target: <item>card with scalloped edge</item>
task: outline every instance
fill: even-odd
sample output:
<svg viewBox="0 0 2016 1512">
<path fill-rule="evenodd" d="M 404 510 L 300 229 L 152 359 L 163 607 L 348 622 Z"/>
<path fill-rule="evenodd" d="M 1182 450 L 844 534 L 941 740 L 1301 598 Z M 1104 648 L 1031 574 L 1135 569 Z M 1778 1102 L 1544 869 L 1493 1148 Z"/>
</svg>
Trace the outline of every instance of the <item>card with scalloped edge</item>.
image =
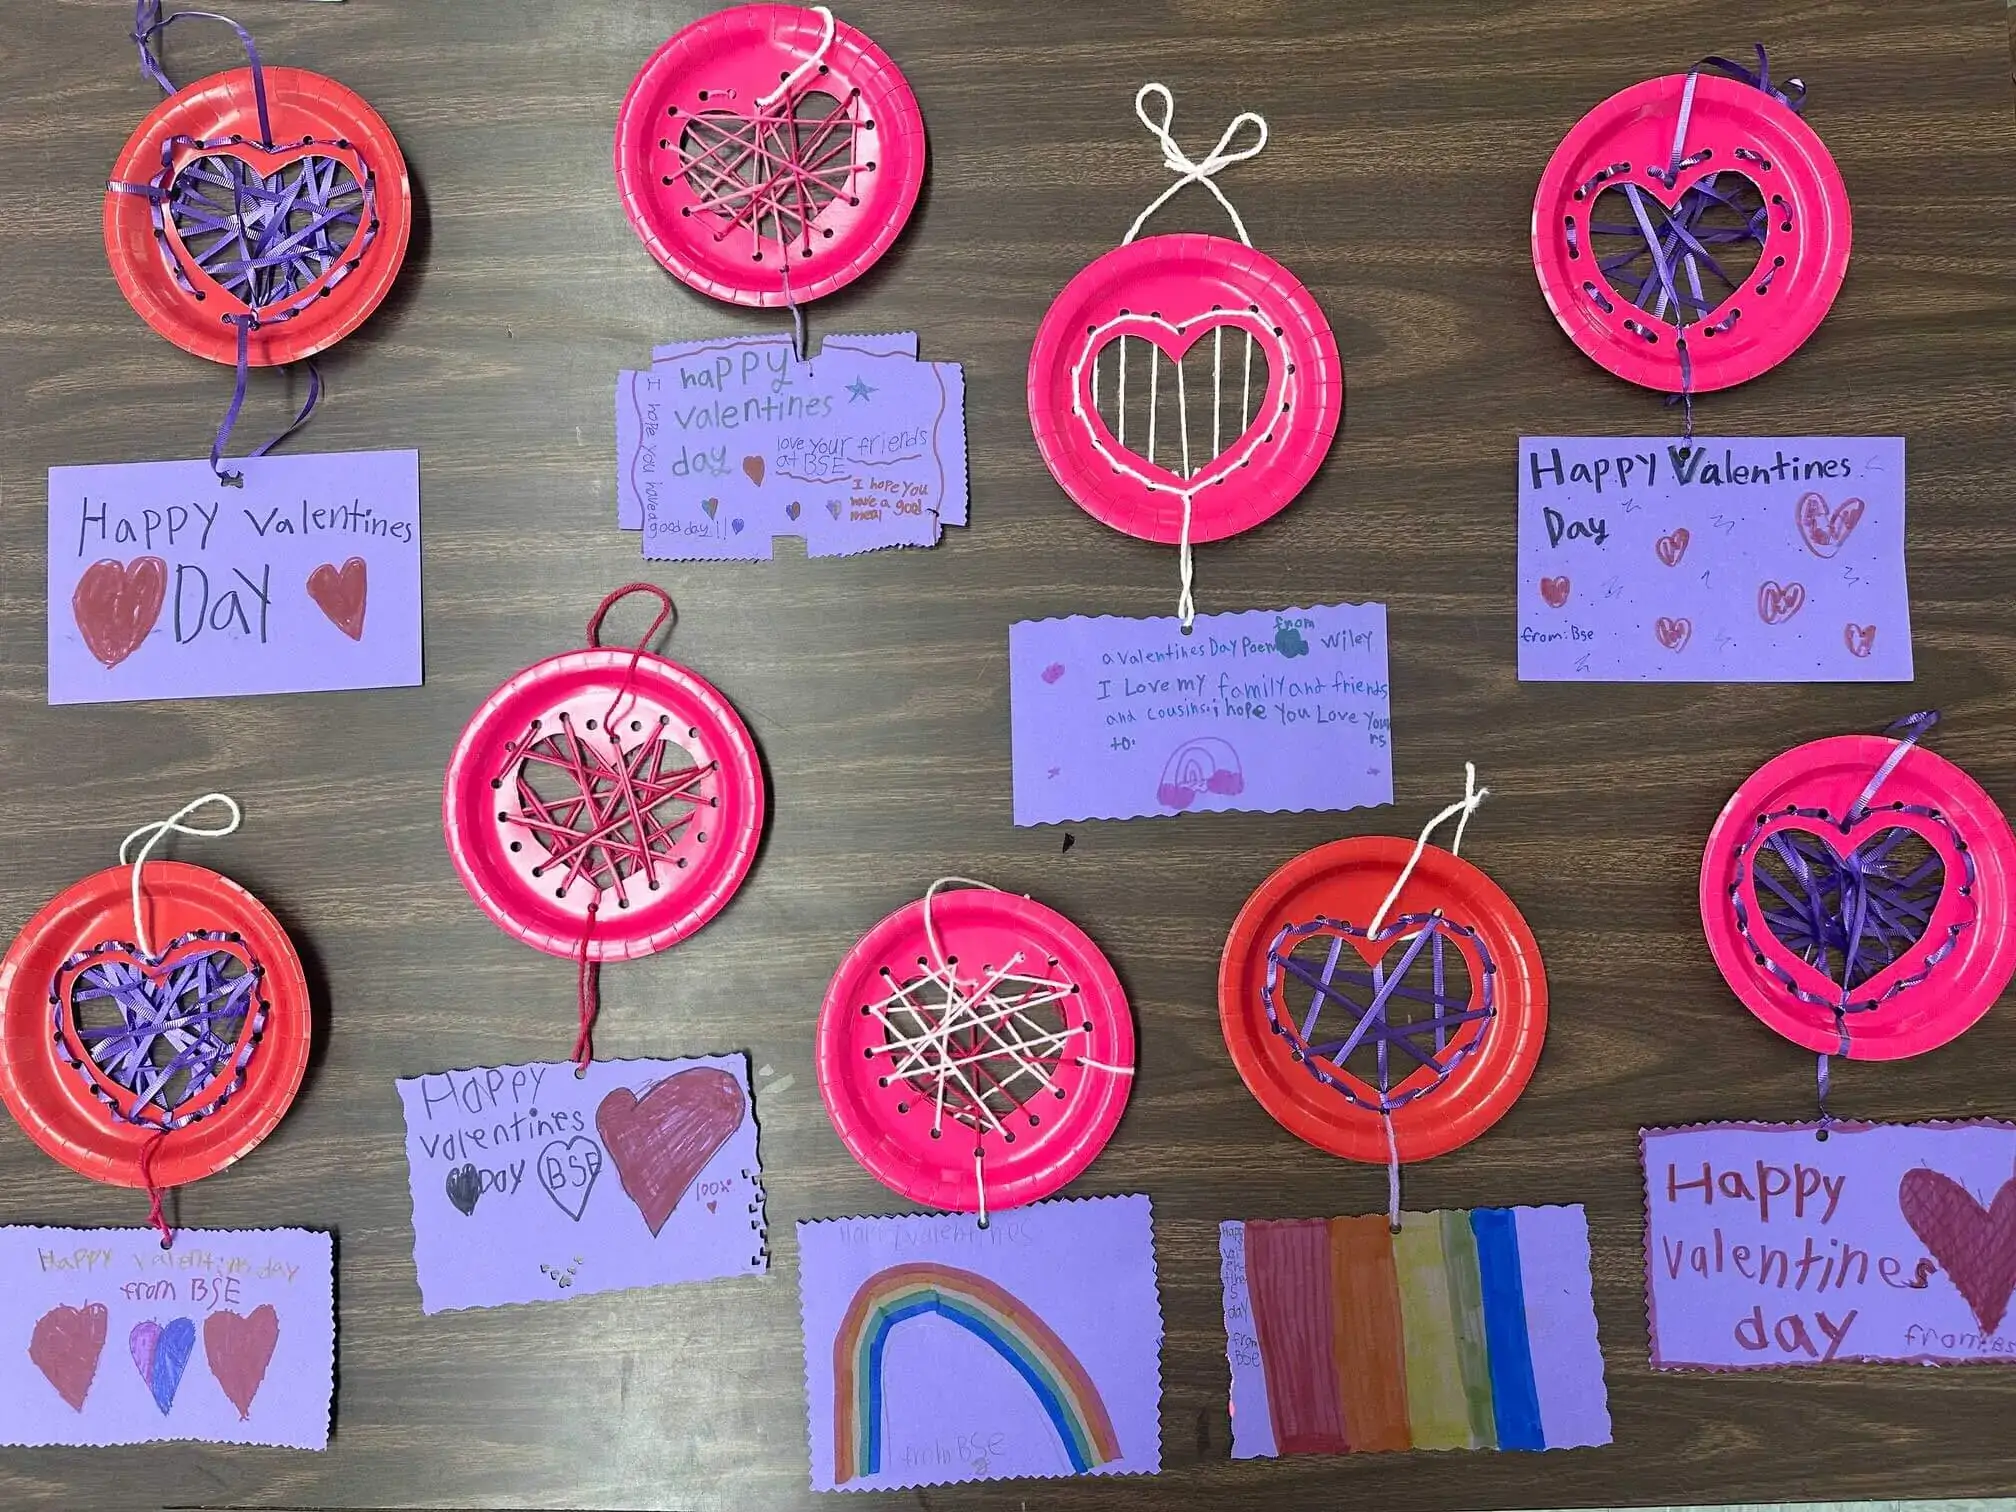
<svg viewBox="0 0 2016 1512">
<path fill-rule="evenodd" d="M 0 1444 L 93 1446 L 174 1441 L 233 1443 L 320 1450 L 328 1444 L 334 1386 L 333 1243 L 328 1233 L 296 1229 L 229 1231 L 183 1229 L 166 1251 L 153 1229 L 78 1229 L 0 1226 L 0 1402 Z"/>
<path fill-rule="evenodd" d="M 755 1117 L 747 1057 L 737 1054 L 673 1060 L 594 1060 L 579 1078 L 571 1061 L 479 1067 L 400 1079 L 415 1233 L 414 1253 L 424 1312 L 563 1299 L 605 1291 L 763 1274 L 768 1260 Z"/>
</svg>

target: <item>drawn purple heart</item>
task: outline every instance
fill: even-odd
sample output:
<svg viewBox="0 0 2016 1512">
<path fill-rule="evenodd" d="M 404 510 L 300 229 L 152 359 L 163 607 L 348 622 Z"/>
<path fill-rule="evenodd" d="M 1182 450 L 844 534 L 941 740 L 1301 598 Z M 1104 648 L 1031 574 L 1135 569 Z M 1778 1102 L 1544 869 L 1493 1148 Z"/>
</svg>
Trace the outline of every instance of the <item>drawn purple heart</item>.
<svg viewBox="0 0 2016 1512">
<path fill-rule="evenodd" d="M 1066 669 L 1062 663 L 1053 663 L 1043 669 L 1040 675 L 1045 684 L 1054 684 L 1065 675 Z"/>
<path fill-rule="evenodd" d="M 170 1411 L 195 1345 L 196 1331 L 192 1319 L 184 1317 L 172 1320 L 165 1326 L 151 1320 L 136 1325 L 129 1333 L 129 1354 L 161 1413 L 166 1416 Z"/>
<path fill-rule="evenodd" d="M 745 520 L 738 518 L 731 521 L 733 532 L 738 535 L 742 532 L 745 526 Z"/>
<path fill-rule="evenodd" d="M 711 521 L 715 517 L 719 507 L 718 498 L 710 498 L 701 500 L 701 509 Z"/>
<path fill-rule="evenodd" d="M 795 500 L 786 505 L 786 515 L 795 522 L 800 516 L 801 510 L 801 504 Z"/>
<path fill-rule="evenodd" d="M 833 519 L 837 520 L 841 517 L 842 509 L 842 505 L 837 501 L 830 501 L 825 505 Z"/>
</svg>

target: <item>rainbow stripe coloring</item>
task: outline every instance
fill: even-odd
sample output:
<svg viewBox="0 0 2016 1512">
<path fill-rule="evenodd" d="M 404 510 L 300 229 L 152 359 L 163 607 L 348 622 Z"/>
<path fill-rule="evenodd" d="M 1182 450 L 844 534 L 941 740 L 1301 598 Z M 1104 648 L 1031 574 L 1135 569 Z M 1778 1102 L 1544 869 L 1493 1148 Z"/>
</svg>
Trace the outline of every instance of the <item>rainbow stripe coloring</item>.
<svg viewBox="0 0 2016 1512">
<path fill-rule="evenodd" d="M 1100 1392 L 1070 1349 L 1022 1301 L 979 1274 L 947 1265 L 924 1262 L 893 1266 L 870 1277 L 855 1294 L 834 1341 L 835 1480 L 842 1483 L 882 1470 L 883 1357 L 890 1330 L 910 1318 L 931 1313 L 946 1318 L 989 1344 L 1028 1384 L 1055 1428 L 1074 1472 L 1081 1473 L 1120 1458 L 1119 1444 Z"/>
<path fill-rule="evenodd" d="M 992 1214 L 985 1230 L 967 1213 L 833 1219 L 797 1225 L 811 1487 L 816 1491 L 892 1490 L 978 1480 L 1147 1474 L 1160 1470 L 1162 1320 L 1156 1278 L 1151 1205 L 1146 1195 L 1045 1201 Z"/>
<path fill-rule="evenodd" d="M 1234 1457 L 1420 1449 L 1544 1450 L 1609 1443 L 1611 1430 L 1591 1293 L 1586 1215 L 1580 1205 L 1405 1213 L 1397 1235 L 1383 1216 L 1222 1223 L 1221 1266 L 1232 1389 Z"/>
</svg>

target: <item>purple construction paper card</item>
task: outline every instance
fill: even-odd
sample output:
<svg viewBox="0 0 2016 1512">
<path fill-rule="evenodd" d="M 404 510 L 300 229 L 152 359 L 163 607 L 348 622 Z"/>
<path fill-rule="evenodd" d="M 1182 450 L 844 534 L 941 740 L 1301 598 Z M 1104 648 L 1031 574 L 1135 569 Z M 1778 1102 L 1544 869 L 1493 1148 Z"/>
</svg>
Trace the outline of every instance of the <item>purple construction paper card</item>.
<svg viewBox="0 0 2016 1512">
<path fill-rule="evenodd" d="M 9 1445 L 111 1445 L 186 1440 L 323 1450 L 328 1442 L 334 1377 L 333 1249 L 329 1234 L 295 1229 L 236 1231 L 179 1230 L 168 1250 L 153 1229 L 76 1229 L 0 1227 L 0 1442 Z"/>
<path fill-rule="evenodd" d="M 1012 623 L 1009 635 L 1014 822 L 1018 825 L 1212 811 L 1338 810 L 1393 802 L 1385 605 L 1370 602 L 1198 616 L 1187 636 L 1174 618 L 1075 617 Z"/>
<path fill-rule="evenodd" d="M 203 460 L 55 467 L 48 474 L 48 702 L 56 704 L 190 698 L 416 685 L 422 681 L 418 453 L 408 450 L 234 458 L 243 486 L 225 486 Z"/>
<path fill-rule="evenodd" d="M 1901 437 L 1759 437 L 1699 439 L 1690 447 L 1667 437 L 1527 437 L 1519 451 L 1519 678 L 1536 681 L 1815 682 L 1912 680 L 1913 668 L 1905 563 L 1905 455 Z"/>
<path fill-rule="evenodd" d="M 992 1215 L 984 1230 L 971 1215 L 848 1218 L 797 1225 L 813 1489 L 851 1491 L 1018 1477 L 1158 1472 L 1161 1334 L 1148 1196 L 1049 1201 Z"/>
<path fill-rule="evenodd" d="M 1389 1233 L 1385 1216 L 1221 1223 L 1220 1252 L 1234 1458 L 1379 1449 L 1560 1449 L 1608 1444 L 1613 1437 L 1593 1304 L 1586 1214 L 1579 1205 L 1402 1213 L 1400 1230 Z M 1378 1343 L 1339 1349 L 1340 1318 Z M 1375 1382 L 1366 1373 L 1381 1359 L 1394 1378 Z M 1381 1404 L 1377 1423 L 1358 1406 L 1369 1397 Z"/>
<path fill-rule="evenodd" d="M 670 401 L 679 390 L 678 368 L 703 357 L 712 363 L 726 357 L 739 365 L 747 353 L 756 352 L 765 368 L 782 371 L 791 358 L 791 337 L 781 332 L 673 343 L 653 349 L 653 370 L 619 372 L 616 406 L 618 528 L 635 531 L 643 529 L 646 498 L 712 476 L 713 452 L 709 448 L 665 447 L 672 421 Z M 917 357 L 918 339 L 915 331 L 833 337 L 859 350 Z M 768 558 L 768 542 L 737 542 L 740 557 Z"/>
<path fill-rule="evenodd" d="M 1719 1124 L 1641 1131 L 1648 1204 L 1647 1252 L 1651 1363 L 1661 1369 L 1739 1370 L 1851 1361 L 2008 1363 L 2016 1357 L 2016 1330 L 2008 1313 L 2016 1272 L 2010 1261 L 2016 1216 L 2016 1125 L 1986 1120 L 1914 1125 L 1831 1124 L 1823 1137 L 1817 1125 Z"/>
<path fill-rule="evenodd" d="M 885 340 L 832 337 L 809 362 L 797 363 L 786 342 L 698 344 L 630 382 L 632 407 L 644 385 L 654 385 L 640 410 L 639 435 L 658 416 L 651 476 L 639 473 L 632 485 L 642 502 L 645 557 L 657 559 L 764 558 L 777 535 L 802 537 L 811 556 L 841 555 L 893 546 L 934 544 L 948 503 L 963 519 L 966 492 L 963 393 L 956 365 L 919 362 Z"/>
<path fill-rule="evenodd" d="M 734 1055 L 672 1060 L 596 1060 L 578 1079 L 572 1062 L 534 1063 L 429 1074 L 397 1082 L 405 1113 L 417 1271 L 424 1313 L 548 1300 L 630 1288 L 762 1274 L 767 1257 L 756 1127 L 745 1056 Z"/>
</svg>

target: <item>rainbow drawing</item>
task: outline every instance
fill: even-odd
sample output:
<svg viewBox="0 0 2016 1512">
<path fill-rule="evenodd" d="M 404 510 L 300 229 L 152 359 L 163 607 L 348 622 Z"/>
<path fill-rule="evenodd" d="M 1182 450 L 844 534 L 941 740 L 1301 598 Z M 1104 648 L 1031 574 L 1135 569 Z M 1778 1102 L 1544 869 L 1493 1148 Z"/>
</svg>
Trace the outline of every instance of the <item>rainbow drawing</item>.
<svg viewBox="0 0 2016 1512">
<path fill-rule="evenodd" d="M 981 1275 L 934 1261 L 893 1265 L 870 1276 L 855 1293 L 833 1341 L 835 1484 L 880 1472 L 883 1437 L 883 1355 L 890 1332 L 907 1319 L 934 1313 L 968 1330 L 998 1352 L 1026 1382 L 1054 1426 L 1075 1473 L 1120 1459 L 1122 1453 L 1108 1411 L 1094 1382 L 1068 1346 L 1021 1300 Z"/>
<path fill-rule="evenodd" d="M 1611 1430 L 1591 1293 L 1586 1216 L 1579 1206 L 1404 1213 L 1396 1234 L 1385 1216 L 1224 1223 L 1221 1227 L 1221 1270 L 1231 1366 L 1235 1457 L 1417 1449 L 1541 1450 L 1609 1443 Z"/>
</svg>

